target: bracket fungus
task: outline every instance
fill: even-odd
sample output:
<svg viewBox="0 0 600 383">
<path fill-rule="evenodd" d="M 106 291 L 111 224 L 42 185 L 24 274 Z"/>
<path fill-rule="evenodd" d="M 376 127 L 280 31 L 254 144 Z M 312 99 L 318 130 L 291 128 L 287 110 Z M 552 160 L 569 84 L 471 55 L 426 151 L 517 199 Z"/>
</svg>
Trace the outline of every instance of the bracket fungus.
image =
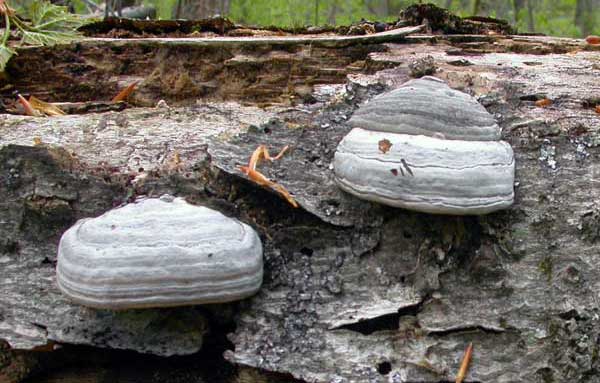
<svg viewBox="0 0 600 383">
<path fill-rule="evenodd" d="M 339 144 L 334 157 L 334 170 L 336 182 L 343 190 L 360 198 L 396 207 L 436 214 L 473 215 L 484 214 L 509 207 L 514 201 L 514 176 L 515 162 L 512 148 L 507 142 L 499 141 L 501 130 L 491 114 L 471 96 L 450 88 L 445 82 L 433 77 L 425 77 L 405 83 L 398 89 L 377 97 L 357 111 L 349 122 L 354 128 Z"/>
<path fill-rule="evenodd" d="M 263 271 L 262 244 L 256 232 L 249 226 L 205 207 L 191 205 L 181 198 L 165 196 L 159 198 L 146 198 L 112 210 L 96 218 L 81 219 L 62 236 L 58 250 L 57 283 L 61 291 L 72 300 L 80 304 L 96 308 L 121 309 L 178 306 L 183 305 L 227 302 L 241 299 L 256 294 L 262 283 Z"/>
</svg>

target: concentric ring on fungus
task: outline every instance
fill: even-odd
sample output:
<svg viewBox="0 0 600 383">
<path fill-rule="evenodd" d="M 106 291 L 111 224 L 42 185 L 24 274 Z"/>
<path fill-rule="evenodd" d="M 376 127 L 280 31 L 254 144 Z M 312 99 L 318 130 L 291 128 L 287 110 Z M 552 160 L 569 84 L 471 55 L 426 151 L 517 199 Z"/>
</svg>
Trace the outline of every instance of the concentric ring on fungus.
<svg viewBox="0 0 600 383">
<path fill-rule="evenodd" d="M 261 286 L 263 274 L 262 245 L 257 234 L 250 226 L 205 207 L 191 205 L 181 198 L 147 198 L 112 210 L 96 218 L 81 219 L 63 235 L 59 244 L 57 270 L 57 282 L 61 291 L 72 300 L 83 305 L 97 308 L 120 309 L 175 306 L 195 304 L 216 303 L 238 300 L 255 294 Z"/>
<path fill-rule="evenodd" d="M 425 77 L 407 83 L 395 90 L 375 98 L 360 108 L 349 121 L 354 128 L 339 144 L 334 157 L 334 170 L 336 182 L 343 190 L 360 198 L 392 206 L 429 213 L 461 215 L 484 214 L 509 207 L 514 202 L 514 175 L 515 163 L 513 150 L 509 144 L 498 140 L 501 132 L 493 117 L 473 97 L 450 88 L 445 82 L 433 77 Z"/>
</svg>

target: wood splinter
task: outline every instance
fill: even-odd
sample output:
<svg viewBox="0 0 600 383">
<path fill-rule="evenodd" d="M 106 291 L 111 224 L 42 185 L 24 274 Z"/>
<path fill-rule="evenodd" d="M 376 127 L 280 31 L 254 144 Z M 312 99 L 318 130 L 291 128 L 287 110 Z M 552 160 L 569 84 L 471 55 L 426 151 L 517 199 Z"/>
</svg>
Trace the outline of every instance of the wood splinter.
<svg viewBox="0 0 600 383">
<path fill-rule="evenodd" d="M 464 380 L 468 371 L 472 354 L 473 347 L 473 343 L 469 343 L 464 355 L 460 368 L 455 381 L 457 383 L 462 383 Z"/>
<path fill-rule="evenodd" d="M 275 157 L 271 157 L 266 146 L 264 145 L 259 145 L 250 158 L 248 166 L 239 166 L 239 169 L 245 174 L 255 183 L 262 186 L 268 187 L 279 193 L 281 195 L 295 208 L 299 207 L 298 203 L 297 203 L 288 191 L 282 186 L 270 180 L 263 174 L 256 170 L 256 167 L 260 160 L 264 159 L 270 162 L 280 159 L 289 148 L 290 147 L 286 145 Z"/>
</svg>

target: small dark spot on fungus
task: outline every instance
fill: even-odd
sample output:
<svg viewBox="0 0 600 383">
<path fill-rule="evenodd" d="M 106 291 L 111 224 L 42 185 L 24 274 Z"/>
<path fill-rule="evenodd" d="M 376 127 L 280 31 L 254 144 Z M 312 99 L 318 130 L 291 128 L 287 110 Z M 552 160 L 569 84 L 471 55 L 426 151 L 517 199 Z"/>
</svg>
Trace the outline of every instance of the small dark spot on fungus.
<svg viewBox="0 0 600 383">
<path fill-rule="evenodd" d="M 386 153 L 390 150 L 393 144 L 387 139 L 383 139 L 378 142 L 378 146 L 380 151 L 385 154 Z"/>
<path fill-rule="evenodd" d="M 386 362 L 382 362 L 377 365 L 377 371 L 382 375 L 388 375 L 391 371 L 392 367 L 390 363 L 391 362 L 384 361 Z"/>
<path fill-rule="evenodd" d="M 414 176 L 413 172 L 412 171 L 404 159 L 401 159 L 401 162 L 402 164 L 410 175 L 413 176 Z"/>
<path fill-rule="evenodd" d="M 338 145 L 334 158 L 333 167 L 336 182 L 344 191 L 362 199 L 391 206 L 433 214 L 478 215 L 506 208 L 514 202 L 514 153 L 509 144 L 501 140 L 501 130 L 495 119 L 478 100 L 466 93 L 450 88 L 443 80 L 432 77 L 426 77 L 416 80 L 410 80 L 398 88 L 374 98 L 354 112 L 349 124 L 353 128 Z M 402 183 L 390 182 L 399 172 L 403 176 Z M 437 104 L 432 109 L 432 99 Z M 418 172 L 416 178 L 413 169 Z"/>
</svg>

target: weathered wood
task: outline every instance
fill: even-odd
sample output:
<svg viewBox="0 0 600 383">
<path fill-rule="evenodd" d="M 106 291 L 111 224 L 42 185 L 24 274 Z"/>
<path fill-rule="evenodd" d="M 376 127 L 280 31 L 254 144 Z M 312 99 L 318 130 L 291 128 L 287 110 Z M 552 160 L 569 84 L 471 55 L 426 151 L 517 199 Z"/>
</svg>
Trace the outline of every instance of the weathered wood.
<svg viewBox="0 0 600 383">
<path fill-rule="evenodd" d="M 79 43 L 43 49 L 23 48 L 9 63 L 6 79 L 0 80 L 1 96 L 7 106 L 13 101 L 15 90 L 51 102 L 95 101 L 110 100 L 124 87 L 135 81 L 139 81 L 136 91 L 129 101 L 138 106 L 153 106 L 162 98 L 170 104 L 189 105 L 199 98 L 219 100 L 237 100 L 257 104 L 294 104 L 310 100 L 313 87 L 320 84 L 342 83 L 348 73 L 358 73 L 365 69 L 367 54 L 385 49 L 381 43 L 403 40 L 408 34 L 419 31 L 422 27 L 408 27 L 363 36 L 340 36 L 336 35 L 244 37 L 115 39 L 105 38 L 91 38 Z"/>
<path fill-rule="evenodd" d="M 311 45 L 317 47 L 340 48 L 355 44 L 375 44 L 393 42 L 401 40 L 407 35 L 418 32 L 424 29 L 424 26 L 416 26 L 399 28 L 377 33 L 362 35 L 350 36 L 328 35 L 315 35 L 313 36 L 307 35 L 273 36 L 257 37 L 222 37 L 200 38 L 132 38 L 124 40 L 123 39 L 101 38 L 91 38 L 87 40 L 91 42 L 97 41 L 110 42 L 118 45 L 124 42 L 131 43 L 137 43 L 141 42 L 150 43 L 154 42 L 170 46 L 185 45 L 228 46 L 228 45 L 252 47 L 259 45 L 269 44 L 280 46 Z"/>
<path fill-rule="evenodd" d="M 366 58 L 377 72 L 351 75 L 343 86 L 316 86 L 312 104 L 265 109 L 215 101 L 186 108 L 140 108 L 114 113 L 46 119 L 3 115 L 0 126 L 0 194 L 2 253 L 0 337 L 24 348 L 44 344 L 49 339 L 115 347 L 113 343 L 82 337 L 82 331 L 90 325 L 90 314 L 62 299 L 52 282 L 52 265 L 57 237 L 78 217 L 95 215 L 136 194 L 158 195 L 167 192 L 219 209 L 252 225 L 261 233 L 265 246 L 265 283 L 259 295 L 234 308 L 239 315 L 223 320 L 236 326 L 230 338 L 235 348 L 225 355 L 234 364 L 284 373 L 309 382 L 452 382 L 467 344 L 474 342 L 473 360 L 466 380 L 483 382 L 596 381 L 600 374 L 598 297 L 600 274 L 597 168 L 600 155 L 600 117 L 592 108 L 600 103 L 599 52 L 576 40 L 529 37 L 424 36 L 408 39 L 413 43 L 387 44 Z M 475 95 L 497 117 L 505 140 L 513 146 L 517 167 L 516 204 L 507 211 L 480 217 L 433 216 L 377 206 L 348 196 L 334 186 L 330 165 L 336 143 L 350 130 L 347 120 L 360 103 L 409 79 L 409 62 L 432 56 L 439 76 L 452 86 Z M 260 170 L 292 192 L 302 208 L 294 209 L 276 194 L 249 182 L 239 170 L 260 143 L 276 150 L 289 143 L 293 149 L 277 163 L 261 165 Z M 76 154 L 78 162 L 43 147 L 31 147 L 34 136 Z M 156 352 L 122 337 L 118 346 Z M 170 349 L 185 352 L 179 337 L 165 341 Z M 533 104 L 540 96 L 554 100 L 546 109 Z M 266 65 L 256 72 L 265 74 L 271 67 Z M 169 335 L 165 329 L 157 327 L 158 334 Z M 118 329 L 108 328 L 108 334 L 119 334 Z M 246 100 L 235 91 L 231 98 Z M 277 100 L 275 92 L 264 99 Z"/>
</svg>

